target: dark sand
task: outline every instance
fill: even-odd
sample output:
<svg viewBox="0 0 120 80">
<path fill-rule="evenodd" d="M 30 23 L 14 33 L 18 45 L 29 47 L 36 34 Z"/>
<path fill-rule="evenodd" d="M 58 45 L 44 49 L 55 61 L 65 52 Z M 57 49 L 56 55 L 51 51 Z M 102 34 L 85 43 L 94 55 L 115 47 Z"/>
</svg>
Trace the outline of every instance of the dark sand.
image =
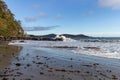
<svg viewBox="0 0 120 80">
<path fill-rule="evenodd" d="M 9 46 L 0 46 L 0 80 L 120 80 L 120 60 L 114 59 L 110 59 L 97 57 L 84 55 L 76 54 L 69 52 L 65 51 L 61 51 L 61 49 L 48 48 L 44 48 L 31 46 L 25 46 L 25 44 L 21 50 L 21 47 Z"/>
</svg>

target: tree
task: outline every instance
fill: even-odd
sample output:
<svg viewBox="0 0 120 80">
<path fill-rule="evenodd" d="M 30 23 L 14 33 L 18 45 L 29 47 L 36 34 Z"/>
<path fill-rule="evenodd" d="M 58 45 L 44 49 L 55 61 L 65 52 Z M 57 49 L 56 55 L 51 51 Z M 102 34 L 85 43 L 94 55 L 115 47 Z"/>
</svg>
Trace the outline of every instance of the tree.
<svg viewBox="0 0 120 80">
<path fill-rule="evenodd" d="M 24 31 L 22 27 L 21 26 L 21 21 L 20 20 L 16 20 L 14 17 L 14 15 L 7 6 L 3 0 L 0 0 L 0 36 L 8 37 L 12 37 L 15 36 L 13 37 L 22 36 L 24 33 Z"/>
</svg>

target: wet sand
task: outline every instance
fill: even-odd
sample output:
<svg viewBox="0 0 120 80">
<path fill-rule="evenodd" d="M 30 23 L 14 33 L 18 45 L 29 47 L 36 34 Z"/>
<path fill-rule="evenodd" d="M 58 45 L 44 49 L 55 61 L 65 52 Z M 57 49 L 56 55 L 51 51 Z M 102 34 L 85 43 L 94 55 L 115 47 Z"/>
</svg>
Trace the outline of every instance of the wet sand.
<svg viewBox="0 0 120 80">
<path fill-rule="evenodd" d="M 120 80 L 120 60 L 118 59 L 110 59 L 92 56 L 90 56 L 79 54 L 75 54 L 68 51 L 66 51 L 59 49 L 49 48 L 45 48 L 34 46 L 25 45 L 21 47 L 23 48 L 21 49 L 17 48 L 15 49 L 9 49 L 4 51 L 0 50 L 0 53 L 5 54 L 6 54 L 6 56 L 2 56 L 0 59 L 0 80 Z M 12 51 L 14 52 L 9 52 Z"/>
</svg>

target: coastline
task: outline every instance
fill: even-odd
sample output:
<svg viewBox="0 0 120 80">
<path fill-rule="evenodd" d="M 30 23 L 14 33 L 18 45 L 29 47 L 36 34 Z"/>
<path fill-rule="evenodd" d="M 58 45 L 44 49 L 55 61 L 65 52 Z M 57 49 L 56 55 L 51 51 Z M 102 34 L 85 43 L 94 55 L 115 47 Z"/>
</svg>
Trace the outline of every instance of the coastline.
<svg viewBox="0 0 120 80">
<path fill-rule="evenodd" d="M 1 72 L 0 79 L 8 79 L 13 80 L 11 79 L 17 80 L 21 79 L 22 80 L 59 80 L 119 80 L 120 78 L 120 62 L 119 64 L 120 60 L 118 59 L 112 59 L 104 58 L 93 56 L 86 55 L 82 54 L 75 54 L 71 52 L 58 49 L 48 48 L 40 47 L 33 45 L 22 45 L 22 50 L 14 57 L 8 67 L 2 70 L 4 72 Z M 6 74 L 3 73 L 6 72 Z M 17 45 L 20 46 L 21 46 L 21 45 Z"/>
<path fill-rule="evenodd" d="M 0 39 L 0 45 L 8 45 L 10 41 L 1 41 Z"/>
</svg>

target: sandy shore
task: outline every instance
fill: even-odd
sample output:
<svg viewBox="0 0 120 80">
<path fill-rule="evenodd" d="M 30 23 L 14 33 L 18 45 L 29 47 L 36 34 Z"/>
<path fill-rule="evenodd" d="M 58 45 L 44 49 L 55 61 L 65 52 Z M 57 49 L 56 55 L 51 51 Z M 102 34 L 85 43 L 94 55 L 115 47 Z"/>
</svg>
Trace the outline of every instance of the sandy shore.
<svg viewBox="0 0 120 80">
<path fill-rule="evenodd" d="M 120 60 L 118 59 L 110 59 L 97 57 L 84 55 L 80 54 L 75 54 L 68 51 L 63 51 L 59 49 L 45 48 L 43 48 L 35 46 L 30 46 L 24 45 L 22 49 L 22 50 L 18 48 L 14 49 L 9 49 L 14 51 L 12 52 L 8 52 L 10 51 L 6 49 L 7 53 L 6 51 L 4 54 L 12 53 L 6 56 L 0 56 L 1 57 L 0 62 L 0 80 L 120 80 Z M 0 52 L 1 53 L 3 53 L 4 52 Z M 9 59 L 8 57 L 9 55 Z M 18 51 L 15 51 L 16 50 Z M 7 61 L 9 62 L 6 62 Z"/>
</svg>

